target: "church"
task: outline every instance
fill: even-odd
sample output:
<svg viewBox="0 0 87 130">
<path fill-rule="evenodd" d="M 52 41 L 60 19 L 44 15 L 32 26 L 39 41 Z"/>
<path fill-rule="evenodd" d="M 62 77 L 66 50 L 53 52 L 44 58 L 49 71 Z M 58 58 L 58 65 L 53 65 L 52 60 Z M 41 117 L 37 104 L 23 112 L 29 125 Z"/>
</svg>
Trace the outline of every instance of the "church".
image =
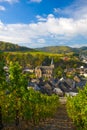
<svg viewBox="0 0 87 130">
<path fill-rule="evenodd" d="M 53 77 L 53 73 L 54 67 L 53 58 L 50 65 L 51 66 L 37 66 L 35 69 L 35 74 L 37 78 L 48 78 L 49 79 Z"/>
</svg>

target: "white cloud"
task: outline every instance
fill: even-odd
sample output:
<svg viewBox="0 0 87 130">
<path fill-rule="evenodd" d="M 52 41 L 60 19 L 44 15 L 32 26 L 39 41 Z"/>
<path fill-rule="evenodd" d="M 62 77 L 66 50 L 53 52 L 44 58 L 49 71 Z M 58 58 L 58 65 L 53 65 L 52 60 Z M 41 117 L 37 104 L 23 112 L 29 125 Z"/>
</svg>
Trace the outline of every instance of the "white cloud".
<svg viewBox="0 0 87 130">
<path fill-rule="evenodd" d="M 6 10 L 5 7 L 0 5 L 0 11 L 5 11 Z"/>
<path fill-rule="evenodd" d="M 54 8 L 53 11 L 54 9 L 54 13 L 61 13 L 61 9 L 59 8 Z"/>
<path fill-rule="evenodd" d="M 47 41 L 53 42 L 54 43 L 58 41 L 60 41 L 60 43 L 66 42 L 75 38 L 78 36 L 81 36 L 87 39 L 87 18 L 76 19 L 70 18 L 57 18 L 53 16 L 55 15 L 49 14 L 46 19 L 46 21 L 38 21 L 37 23 L 21 24 L 5 24 L 1 22 L 0 23 L 0 40 L 7 41 L 20 44 L 22 43 L 26 43 L 24 44 L 27 45 L 29 44 L 29 47 L 34 47 L 43 46 L 41 45 L 45 46 Z"/>
<path fill-rule="evenodd" d="M 19 0 L 0 0 L 0 2 L 7 2 L 11 4 L 19 2 Z"/>
<path fill-rule="evenodd" d="M 30 2 L 38 3 L 42 2 L 42 0 L 30 0 Z"/>
<path fill-rule="evenodd" d="M 87 0 L 76 0 L 72 3 L 71 4 L 71 5 L 61 9 L 62 8 L 54 8 L 54 13 L 62 14 L 62 15 L 71 17 L 72 18 L 76 19 L 87 18 Z"/>
<path fill-rule="evenodd" d="M 42 44 L 45 43 L 45 40 L 41 38 L 42 39 L 38 39 L 37 42 Z"/>
<path fill-rule="evenodd" d="M 47 19 L 39 15 L 38 15 L 35 17 L 39 20 L 37 21 L 46 21 Z"/>
</svg>

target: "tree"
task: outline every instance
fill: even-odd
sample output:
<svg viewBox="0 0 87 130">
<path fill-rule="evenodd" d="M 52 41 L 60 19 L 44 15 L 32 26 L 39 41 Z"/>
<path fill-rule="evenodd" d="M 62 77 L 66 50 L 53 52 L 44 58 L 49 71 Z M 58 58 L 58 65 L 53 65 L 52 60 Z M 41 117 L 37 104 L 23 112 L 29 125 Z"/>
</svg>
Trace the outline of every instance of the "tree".
<svg viewBox="0 0 87 130">
<path fill-rule="evenodd" d="M 63 70 L 60 66 L 58 67 L 54 70 L 54 77 L 57 78 L 61 78 L 63 75 Z"/>
</svg>

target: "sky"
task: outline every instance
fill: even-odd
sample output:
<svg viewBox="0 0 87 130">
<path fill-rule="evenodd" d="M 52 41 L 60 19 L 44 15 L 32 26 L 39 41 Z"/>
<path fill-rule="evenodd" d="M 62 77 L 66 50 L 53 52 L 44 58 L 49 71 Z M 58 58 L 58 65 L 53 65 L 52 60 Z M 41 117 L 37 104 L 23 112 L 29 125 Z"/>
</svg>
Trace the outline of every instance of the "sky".
<svg viewBox="0 0 87 130">
<path fill-rule="evenodd" d="M 30 48 L 35 48 L 49 46 L 65 46 L 76 47 L 87 46 L 87 0 L 0 0 L 0 41 L 4 41 L 9 42 L 23 46 L 26 46 Z"/>
</svg>

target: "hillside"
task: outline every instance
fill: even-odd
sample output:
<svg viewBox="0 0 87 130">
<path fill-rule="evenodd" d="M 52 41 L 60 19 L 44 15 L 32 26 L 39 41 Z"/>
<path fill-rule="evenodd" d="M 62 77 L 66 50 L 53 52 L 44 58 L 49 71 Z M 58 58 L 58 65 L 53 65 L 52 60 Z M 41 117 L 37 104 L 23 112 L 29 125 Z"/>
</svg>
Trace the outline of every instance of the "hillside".
<svg viewBox="0 0 87 130">
<path fill-rule="evenodd" d="M 34 51 L 36 50 L 25 47 L 20 46 L 16 44 L 14 44 L 7 42 L 0 41 L 0 51 Z"/>
<path fill-rule="evenodd" d="M 72 52 L 76 53 L 80 54 L 78 53 L 87 54 L 87 47 L 74 48 L 67 46 L 48 46 L 50 47 L 37 48 L 35 49 L 37 50 L 45 52 L 56 53 L 68 53 Z"/>
<path fill-rule="evenodd" d="M 48 46 L 50 47 L 37 48 L 37 50 L 46 52 L 57 53 L 66 53 L 73 52 L 73 48 L 66 46 Z"/>
<path fill-rule="evenodd" d="M 27 52 L 25 51 L 34 52 L 46 52 L 58 54 L 62 54 L 69 53 L 73 52 L 79 54 L 79 53 L 84 54 L 86 54 L 87 56 L 87 47 L 84 46 L 79 48 L 74 48 L 67 46 L 51 46 L 39 48 L 34 49 L 23 46 L 19 46 L 19 45 L 7 42 L 1 41 L 0 42 L 0 51 L 5 52 L 13 51 L 12 52 L 19 51 L 23 51 Z"/>
</svg>

